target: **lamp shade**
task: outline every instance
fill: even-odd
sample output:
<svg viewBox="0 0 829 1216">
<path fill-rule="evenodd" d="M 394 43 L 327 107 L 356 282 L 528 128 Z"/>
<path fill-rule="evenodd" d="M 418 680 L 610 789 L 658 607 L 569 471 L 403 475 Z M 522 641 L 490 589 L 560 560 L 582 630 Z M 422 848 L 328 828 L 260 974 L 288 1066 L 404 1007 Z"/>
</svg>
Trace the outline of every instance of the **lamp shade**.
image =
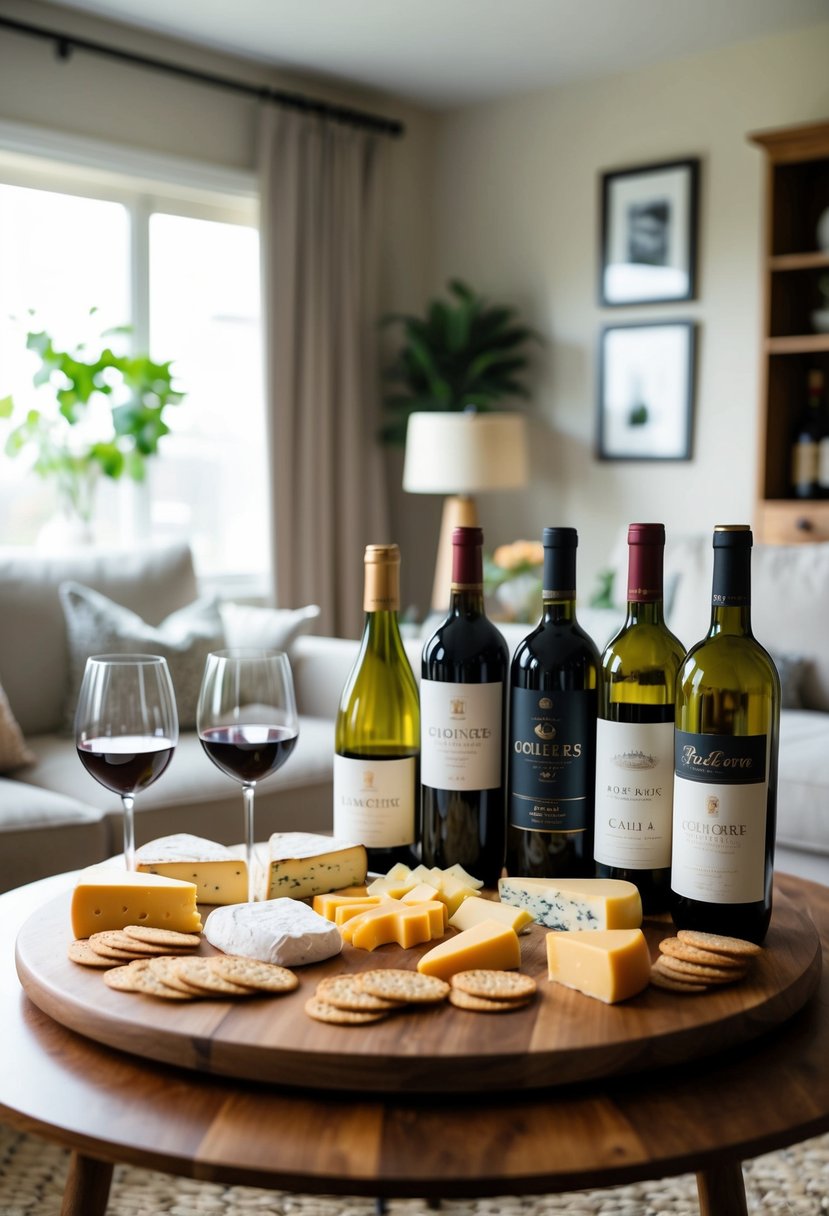
<svg viewBox="0 0 829 1216">
<path fill-rule="evenodd" d="M 503 412 L 479 413 L 470 411 L 453 413 L 417 412 L 410 416 L 408 423 L 403 480 L 403 489 L 410 492 L 462 495 L 521 487 L 528 481 L 528 469 L 525 419 L 519 414 Z"/>
</svg>

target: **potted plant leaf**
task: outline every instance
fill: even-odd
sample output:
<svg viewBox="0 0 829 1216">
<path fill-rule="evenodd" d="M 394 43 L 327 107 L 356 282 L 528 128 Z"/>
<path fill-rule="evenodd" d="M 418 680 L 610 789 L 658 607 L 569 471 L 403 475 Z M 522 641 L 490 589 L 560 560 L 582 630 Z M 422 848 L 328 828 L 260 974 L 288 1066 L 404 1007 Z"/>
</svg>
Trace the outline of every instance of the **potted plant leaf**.
<svg viewBox="0 0 829 1216">
<path fill-rule="evenodd" d="M 389 387 L 384 399 L 386 416 L 380 437 L 389 444 L 404 444 L 409 415 L 414 412 L 432 411 L 457 412 L 472 408 L 481 412 L 491 410 L 510 397 L 528 397 L 528 390 L 520 379 L 527 366 L 526 346 L 538 335 L 519 321 L 516 309 L 492 303 L 457 278 L 448 283 L 449 299 L 431 300 L 424 316 L 392 314 L 383 323 L 402 327 L 403 341 L 383 375 Z"/>
</svg>

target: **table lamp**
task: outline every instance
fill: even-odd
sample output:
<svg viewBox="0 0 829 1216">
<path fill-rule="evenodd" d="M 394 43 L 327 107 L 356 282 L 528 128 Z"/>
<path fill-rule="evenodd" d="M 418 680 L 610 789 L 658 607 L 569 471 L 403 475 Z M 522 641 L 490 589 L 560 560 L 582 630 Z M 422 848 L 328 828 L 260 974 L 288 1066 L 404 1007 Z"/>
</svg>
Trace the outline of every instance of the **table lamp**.
<svg viewBox="0 0 829 1216">
<path fill-rule="evenodd" d="M 528 475 L 525 419 L 522 415 L 504 412 L 483 413 L 469 410 L 455 413 L 419 412 L 411 414 L 408 423 L 402 488 L 409 492 L 448 495 L 444 502 L 432 597 L 432 610 L 441 611 L 447 608 L 452 568 L 452 530 L 459 526 L 479 526 L 479 520 L 474 495 L 482 492 L 518 488 L 527 483 Z"/>
</svg>

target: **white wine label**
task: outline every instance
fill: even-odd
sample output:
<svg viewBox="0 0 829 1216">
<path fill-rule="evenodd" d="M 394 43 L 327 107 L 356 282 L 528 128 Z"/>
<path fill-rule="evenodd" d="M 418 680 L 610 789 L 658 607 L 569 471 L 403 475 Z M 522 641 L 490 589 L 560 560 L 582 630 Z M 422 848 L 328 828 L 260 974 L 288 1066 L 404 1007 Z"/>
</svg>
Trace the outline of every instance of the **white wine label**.
<svg viewBox="0 0 829 1216">
<path fill-rule="evenodd" d="M 613 722 L 600 719 L 597 724 L 597 756 L 594 857 L 601 864 L 624 869 L 666 869 L 671 863 L 674 739 L 674 722 L 637 724 Z"/>
<path fill-rule="evenodd" d="M 502 781 L 502 720 L 503 686 L 501 681 L 479 684 L 454 683 L 422 679 L 420 693 L 421 725 L 421 783 L 435 789 L 460 790 L 496 789 Z"/>
<path fill-rule="evenodd" d="M 680 896 L 715 904 L 753 903 L 764 900 L 768 749 L 766 735 L 742 737 L 692 734 L 678 731 L 676 737 L 676 769 L 674 798 L 673 851 L 671 887 Z"/>
<path fill-rule="evenodd" d="M 353 758 L 334 754 L 334 837 L 361 843 L 370 848 L 386 848 L 413 843 L 415 838 L 416 763 L 414 757 L 390 760 L 369 758 Z"/>
</svg>

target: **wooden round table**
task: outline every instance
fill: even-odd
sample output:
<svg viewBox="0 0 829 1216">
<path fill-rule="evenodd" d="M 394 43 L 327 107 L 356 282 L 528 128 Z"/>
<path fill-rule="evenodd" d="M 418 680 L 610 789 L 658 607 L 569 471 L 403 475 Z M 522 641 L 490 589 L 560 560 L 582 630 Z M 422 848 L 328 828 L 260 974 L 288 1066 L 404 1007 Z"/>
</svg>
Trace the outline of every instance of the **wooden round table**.
<svg viewBox="0 0 829 1216">
<path fill-rule="evenodd" d="M 17 931 L 30 914 L 69 885 L 71 878 L 61 875 L 0 896 L 3 943 L 0 958 L 0 1116 L 17 1127 L 34 1131 L 73 1150 L 62 1216 L 100 1216 L 106 1208 L 113 1163 L 121 1162 L 207 1180 L 316 1193 L 435 1198 L 567 1191 L 696 1172 L 702 1216 L 744 1216 L 747 1210 L 740 1161 L 829 1130 L 829 971 L 824 967 L 817 994 L 790 1020 L 755 1042 L 683 1066 L 559 1089 L 449 1098 L 300 1092 L 210 1076 L 128 1056 L 66 1030 L 37 1009 L 22 992 L 14 969 L 13 946 Z M 778 888 L 810 913 L 821 936 L 824 958 L 829 947 L 829 888 L 778 875 Z"/>
</svg>

